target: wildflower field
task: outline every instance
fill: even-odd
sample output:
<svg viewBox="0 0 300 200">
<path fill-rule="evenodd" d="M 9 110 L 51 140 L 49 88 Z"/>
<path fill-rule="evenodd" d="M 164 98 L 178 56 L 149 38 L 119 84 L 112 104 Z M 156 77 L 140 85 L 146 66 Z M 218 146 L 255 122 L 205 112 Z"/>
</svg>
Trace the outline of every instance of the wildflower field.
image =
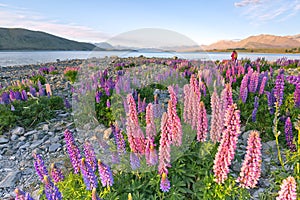
<svg viewBox="0 0 300 200">
<path fill-rule="evenodd" d="M 274 62 L 259 58 L 254 61 L 244 59 L 236 62 L 228 61 L 198 61 L 181 59 L 147 58 L 142 57 L 133 59 L 119 59 L 107 66 L 94 62 L 74 67 L 67 67 L 64 71 L 64 75 L 71 85 L 70 93 L 71 99 L 61 98 L 52 94 L 51 87 L 43 78 L 45 74 L 55 74 L 60 73 L 54 68 L 41 68 L 37 74 L 33 74 L 28 80 L 18 81 L 11 85 L 2 87 L 0 91 L 0 110 L 6 117 L 0 116 L 0 132 L 9 130 L 13 125 L 33 126 L 40 121 L 50 118 L 54 113 L 42 110 L 45 106 L 54 110 L 61 106 L 72 114 L 76 128 L 64 130 L 65 150 L 69 165 L 59 167 L 54 163 L 45 163 L 42 156 L 37 153 L 33 154 L 35 168 L 41 184 L 40 198 L 49 200 L 68 199 L 126 199 L 130 200 L 145 199 L 260 199 L 295 200 L 300 199 L 300 61 L 282 58 Z M 32 199 L 30 193 L 16 189 L 16 199 Z M 100 123 L 111 130 L 107 135 L 97 132 Z M 23 108 L 29 106 L 33 107 L 31 112 Z"/>
</svg>

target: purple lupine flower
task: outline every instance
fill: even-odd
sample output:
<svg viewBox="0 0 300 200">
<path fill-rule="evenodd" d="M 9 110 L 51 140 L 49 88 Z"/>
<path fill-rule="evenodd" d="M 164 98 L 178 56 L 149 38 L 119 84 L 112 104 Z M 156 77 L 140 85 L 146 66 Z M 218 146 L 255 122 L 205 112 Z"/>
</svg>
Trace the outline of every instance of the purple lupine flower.
<svg viewBox="0 0 300 200">
<path fill-rule="evenodd" d="M 20 92 L 19 91 L 15 91 L 14 94 L 16 100 L 22 100 L 22 96 Z"/>
<path fill-rule="evenodd" d="M 221 96 L 222 104 L 222 108 L 224 112 L 228 109 L 227 108 L 233 104 L 232 93 L 232 91 L 231 84 L 227 83 L 229 84 L 226 84 L 224 89 L 222 91 Z"/>
<path fill-rule="evenodd" d="M 275 200 L 296 200 L 297 198 L 297 190 L 296 192 L 297 186 L 296 181 L 294 177 L 290 176 L 288 178 L 284 179 L 280 187 L 280 191 L 278 192 L 279 196 L 275 198 L 277 199 Z"/>
<path fill-rule="evenodd" d="M 67 98 L 64 99 L 64 104 L 67 109 L 70 109 L 72 107 Z"/>
<path fill-rule="evenodd" d="M 28 98 L 27 94 L 25 90 L 22 90 L 21 94 L 22 98 L 22 100 L 27 101 L 28 99 Z"/>
<path fill-rule="evenodd" d="M 170 182 L 167 177 L 167 174 L 165 173 L 164 172 L 161 176 L 160 188 L 163 192 L 167 192 L 169 191 L 171 186 L 170 187 Z"/>
<path fill-rule="evenodd" d="M 300 82 L 298 83 L 297 83 L 295 88 L 294 95 L 294 101 L 295 107 L 300 108 Z"/>
<path fill-rule="evenodd" d="M 36 97 L 36 93 L 37 93 L 35 88 L 31 86 L 30 87 L 30 92 L 32 96 Z"/>
<path fill-rule="evenodd" d="M 202 142 L 206 141 L 207 134 L 208 130 L 208 122 L 206 110 L 203 101 L 201 101 L 199 105 L 198 117 L 197 130 L 197 141 Z"/>
<path fill-rule="evenodd" d="M 64 131 L 64 135 L 66 143 L 67 150 L 70 158 L 71 163 L 73 167 L 75 175 L 76 174 L 78 174 L 80 170 L 80 164 L 81 156 L 80 151 L 76 144 L 72 133 L 67 129 Z"/>
<path fill-rule="evenodd" d="M 258 84 L 258 80 L 259 76 L 258 72 L 255 71 L 255 73 L 254 71 L 249 79 L 248 91 L 252 93 L 255 93 L 257 89 Z"/>
<path fill-rule="evenodd" d="M 259 98 L 256 96 L 255 95 L 254 102 L 254 108 L 252 114 L 252 121 L 255 122 L 256 122 L 256 115 L 258 110 L 259 104 Z"/>
<path fill-rule="evenodd" d="M 42 182 L 44 180 L 44 176 L 48 176 L 48 171 L 40 154 L 33 153 L 34 162 L 34 166 L 39 177 Z"/>
<path fill-rule="evenodd" d="M 284 76 L 283 74 L 279 72 L 279 73 L 276 78 L 274 90 L 274 96 L 277 102 L 278 102 L 278 106 L 281 106 L 283 101 L 284 89 Z"/>
<path fill-rule="evenodd" d="M 255 131 L 251 131 L 251 132 L 248 139 L 247 146 L 247 151 L 241 170 L 240 175 L 237 180 L 242 188 L 254 188 L 258 182 L 259 178 L 261 174 L 261 160 L 262 162 L 261 155 L 262 157 L 261 150 L 261 140 L 259 136 L 259 132 Z"/>
<path fill-rule="evenodd" d="M 10 103 L 10 98 L 8 93 L 7 92 L 3 92 L 1 96 L 2 100 L 3 103 L 8 104 Z"/>
<path fill-rule="evenodd" d="M 97 159 L 95 154 L 94 149 L 91 143 L 87 140 L 86 140 L 84 144 L 84 153 L 86 158 L 86 162 L 90 165 L 93 171 L 95 172 L 97 167 Z"/>
<path fill-rule="evenodd" d="M 215 157 L 213 168 L 215 179 L 216 182 L 220 184 L 224 182 L 227 178 L 229 171 L 229 167 L 234 157 L 235 153 L 236 146 L 239 134 L 240 134 L 240 117 L 239 110 L 236 110 L 236 104 L 232 104 L 227 108 L 225 116 L 224 125 L 226 127 L 222 134 L 222 137 L 221 142 L 218 148 L 218 151 Z"/>
<path fill-rule="evenodd" d="M 145 120 L 146 118 L 146 136 L 151 139 L 155 139 L 153 138 L 155 137 L 157 133 L 156 132 L 156 127 L 154 121 L 154 115 L 152 102 L 151 104 L 150 102 L 146 108 L 146 115 Z"/>
<path fill-rule="evenodd" d="M 114 137 L 114 139 L 117 149 L 118 155 L 121 155 L 127 152 L 126 151 L 125 141 L 120 129 L 119 130 L 118 126 L 111 125 L 112 133 Z"/>
<path fill-rule="evenodd" d="M 142 103 L 140 98 L 140 94 L 138 94 L 138 99 L 137 112 L 140 113 L 142 112 Z"/>
<path fill-rule="evenodd" d="M 16 100 L 14 91 L 10 90 L 10 92 L 9 96 L 11 101 L 15 101 Z"/>
<path fill-rule="evenodd" d="M 104 187 L 108 186 L 112 186 L 114 182 L 114 181 L 113 177 L 112 172 L 109 166 L 105 164 L 100 160 L 98 160 L 98 169 L 102 185 Z"/>
<path fill-rule="evenodd" d="M 130 163 L 132 170 L 136 170 L 136 169 L 140 168 L 140 160 L 137 154 L 133 152 L 130 152 Z"/>
<path fill-rule="evenodd" d="M 61 170 L 54 164 L 56 163 L 52 163 L 50 169 L 51 178 L 53 179 L 55 183 L 62 181 L 64 178 L 64 177 Z"/>
<path fill-rule="evenodd" d="M 88 162 L 86 162 L 85 158 L 82 158 L 81 161 L 80 170 L 81 168 L 81 173 L 83 177 L 84 182 L 87 190 L 92 190 L 92 188 L 96 188 L 98 184 L 97 178 L 92 168 Z"/>
<path fill-rule="evenodd" d="M 92 191 L 92 200 L 100 200 L 102 199 L 98 196 L 96 188 L 93 188 Z"/>
<path fill-rule="evenodd" d="M 241 82 L 240 89 L 240 94 L 239 96 L 243 103 L 245 103 L 247 99 L 248 91 L 248 87 L 247 89 L 248 85 L 248 75 L 246 74 L 243 78 Z"/>
<path fill-rule="evenodd" d="M 169 126 L 167 117 L 168 119 L 167 113 L 164 113 L 162 117 L 161 124 L 161 134 L 159 150 L 159 158 L 158 173 L 162 175 L 163 173 L 168 174 L 168 170 L 167 168 L 171 166 L 170 163 L 170 153 L 171 149 L 170 146 L 172 141 L 168 133 L 168 126 Z"/>
<path fill-rule="evenodd" d="M 108 99 L 107 98 L 106 104 L 107 108 L 110 108 L 111 106 L 110 100 Z"/>
<path fill-rule="evenodd" d="M 285 129 L 284 127 L 285 132 L 285 136 L 287 144 L 287 145 L 291 151 L 296 151 L 296 147 L 294 143 L 293 145 L 293 140 L 292 123 L 290 117 L 288 117 L 285 122 Z"/>
<path fill-rule="evenodd" d="M 26 192 L 26 193 L 19 189 L 17 187 L 14 191 L 16 195 L 15 200 L 35 200 L 29 195 L 30 194 Z"/>
<path fill-rule="evenodd" d="M 275 100 L 274 93 L 274 89 L 272 89 L 271 92 L 265 91 L 265 93 L 267 96 L 268 101 L 268 105 L 269 111 L 271 115 L 274 114 L 274 109 L 276 98 Z"/>
<path fill-rule="evenodd" d="M 43 180 L 44 184 L 44 191 L 47 199 L 50 200 L 62 200 L 62 196 L 59 190 L 53 183 L 49 178 L 48 176 L 44 176 Z"/>
</svg>

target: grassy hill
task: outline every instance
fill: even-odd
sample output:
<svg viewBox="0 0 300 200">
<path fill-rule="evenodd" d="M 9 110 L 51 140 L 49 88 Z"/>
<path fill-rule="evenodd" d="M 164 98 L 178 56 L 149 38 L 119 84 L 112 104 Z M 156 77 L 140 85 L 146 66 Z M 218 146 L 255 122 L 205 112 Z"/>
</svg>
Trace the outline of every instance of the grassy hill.
<svg viewBox="0 0 300 200">
<path fill-rule="evenodd" d="M 28 29 L 14 28 L 0 28 L 0 50 L 93 50 L 96 46 L 92 44 L 79 42 L 66 39 L 49 34 L 44 32 L 27 30 Z"/>
</svg>

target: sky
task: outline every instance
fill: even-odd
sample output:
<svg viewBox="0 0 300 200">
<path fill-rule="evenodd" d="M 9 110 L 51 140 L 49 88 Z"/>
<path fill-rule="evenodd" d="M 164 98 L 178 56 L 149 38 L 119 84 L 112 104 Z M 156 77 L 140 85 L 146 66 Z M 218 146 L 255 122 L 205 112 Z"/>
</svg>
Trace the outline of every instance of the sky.
<svg viewBox="0 0 300 200">
<path fill-rule="evenodd" d="M 239 40 L 254 35 L 265 34 L 282 35 L 293 35 L 300 34 L 300 0 L 186 0 L 153 0 L 149 1 L 135 0 L 58 0 L 0 0 L 0 27 L 11 28 L 23 28 L 34 30 L 42 31 L 70 39 L 86 42 L 100 42 L 111 41 L 111 39 L 128 32 L 141 29 L 147 30 L 151 29 L 164 29 L 184 35 L 199 45 L 204 44 L 209 44 L 222 40 Z"/>
</svg>

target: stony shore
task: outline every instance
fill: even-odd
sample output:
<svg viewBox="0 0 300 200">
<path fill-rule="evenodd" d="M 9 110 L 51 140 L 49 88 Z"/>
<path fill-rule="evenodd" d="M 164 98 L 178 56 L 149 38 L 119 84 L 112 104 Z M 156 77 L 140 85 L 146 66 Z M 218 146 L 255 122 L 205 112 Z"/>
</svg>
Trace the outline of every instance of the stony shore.
<svg viewBox="0 0 300 200">
<path fill-rule="evenodd" d="M 61 166 L 66 166 L 70 163 L 66 154 L 63 131 L 67 128 L 74 132 L 78 131 L 73 122 L 72 112 L 64 110 L 56 110 L 56 117 L 46 122 L 38 124 L 34 129 L 28 130 L 24 127 L 16 127 L 0 136 L 0 199 L 14 199 L 14 189 L 17 187 L 30 192 L 35 199 L 39 198 L 40 183 L 34 169 L 33 162 L 32 153 L 36 152 L 42 155 L 47 166 L 54 162 Z M 1 69 L 0 76 L 0 83 L 5 84 L 18 79 L 27 78 L 32 71 L 36 71 L 42 66 L 48 66 L 52 65 L 57 67 L 59 73 L 55 75 L 46 75 L 46 80 L 52 86 L 53 94 L 65 98 L 69 98 L 71 85 L 63 76 L 63 70 L 68 66 L 77 66 L 83 64 L 86 60 L 73 60 L 45 64 L 41 65 L 30 65 L 14 67 L 6 67 Z M 276 171 L 279 167 L 276 152 L 276 145 L 275 141 L 269 141 L 262 144 L 263 152 L 262 177 L 259 182 L 258 188 L 251 190 L 254 199 L 258 199 L 258 194 L 266 189 L 270 186 L 270 171 Z M 239 138 L 239 145 L 237 151 L 237 155 L 244 156 L 249 132 L 244 131 Z M 241 165 L 240 161 L 235 160 L 231 167 L 231 172 L 237 176 L 240 170 Z M 116 62 L 117 58 L 106 58 L 95 61 L 98 63 L 109 64 Z M 110 131 L 101 125 L 101 131 L 103 135 Z"/>
</svg>

